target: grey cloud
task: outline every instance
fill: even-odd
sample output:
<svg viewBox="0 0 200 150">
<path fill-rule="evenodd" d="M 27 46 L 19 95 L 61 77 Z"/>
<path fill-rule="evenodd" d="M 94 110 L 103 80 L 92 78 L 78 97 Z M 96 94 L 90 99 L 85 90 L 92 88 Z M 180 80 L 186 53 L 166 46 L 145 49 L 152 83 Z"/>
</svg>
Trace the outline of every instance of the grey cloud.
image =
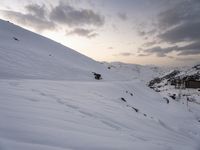
<svg viewBox="0 0 200 150">
<path fill-rule="evenodd" d="M 66 34 L 69 35 L 75 35 L 73 34 L 85 37 L 90 38 L 96 37 L 98 34 L 94 32 L 94 30 L 80 28 L 76 28 L 71 31 Z"/>
<path fill-rule="evenodd" d="M 135 54 L 128 52 L 125 52 L 117 54 L 117 56 L 131 56 Z"/>
<path fill-rule="evenodd" d="M 154 54 L 155 54 L 159 57 L 163 57 L 167 56 L 167 54 L 173 51 L 178 49 L 178 47 L 176 46 L 169 47 L 163 48 L 159 46 L 155 46 L 157 47 L 147 48 L 149 49 L 143 49 L 139 51 L 145 52 L 144 53 L 149 55 Z"/>
<path fill-rule="evenodd" d="M 153 35 L 158 31 L 155 29 L 153 29 L 147 32 L 145 33 L 148 35 Z"/>
<path fill-rule="evenodd" d="M 176 9 L 176 7 L 175 7 L 173 8 L 172 8 L 160 13 L 158 19 L 158 23 L 160 28 L 164 29 L 175 25 L 180 23 L 183 18 L 181 17 L 183 13 L 181 9 Z"/>
<path fill-rule="evenodd" d="M 178 55 L 199 55 L 200 53 L 200 41 L 195 42 L 190 44 L 188 44 L 184 46 L 174 46 L 162 48 L 163 47 L 158 46 L 146 49 L 140 49 L 139 53 L 140 52 L 144 52 L 143 53 L 148 55 L 155 54 L 159 57 L 163 57 L 172 52 L 177 52 Z"/>
<path fill-rule="evenodd" d="M 186 50 L 188 51 L 184 50 L 186 51 L 182 51 L 177 55 L 196 55 L 200 54 L 200 50 Z"/>
<path fill-rule="evenodd" d="M 179 55 L 193 55 L 200 54 L 200 41 L 199 41 L 192 43 L 185 46 L 179 47 L 178 50 L 180 51 Z"/>
<path fill-rule="evenodd" d="M 172 56 L 167 56 L 168 58 L 173 59 L 175 58 Z"/>
<path fill-rule="evenodd" d="M 146 32 L 144 31 L 139 31 L 139 29 L 137 33 L 139 34 L 137 35 L 144 36 L 146 35 Z"/>
<path fill-rule="evenodd" d="M 176 58 L 176 60 L 180 61 L 184 61 L 185 63 L 185 61 L 189 62 L 189 61 L 193 62 L 194 60 L 198 62 L 199 62 L 199 59 L 191 57 L 179 57 L 181 58 Z"/>
<path fill-rule="evenodd" d="M 52 9 L 51 13 L 50 14 L 50 19 L 54 21 L 65 25 L 72 26 L 81 26 L 85 25 L 102 26 L 104 23 L 104 17 L 96 13 L 92 10 L 88 9 L 77 9 L 67 4 L 61 3 L 59 3 L 59 5 Z"/>
<path fill-rule="evenodd" d="M 128 18 L 126 13 L 119 13 L 117 14 L 120 19 L 124 21 L 128 19 L 126 18 Z"/>
<path fill-rule="evenodd" d="M 39 17 L 40 18 L 45 18 L 47 13 L 47 11 L 45 5 L 39 6 L 41 5 L 35 4 L 31 4 L 24 7 L 28 10 L 28 12 L 35 16 Z"/>
<path fill-rule="evenodd" d="M 199 21 L 200 13 L 200 5 L 199 0 L 184 0 L 182 1 L 181 1 L 174 6 L 160 13 L 158 17 L 158 24 L 160 28 L 164 29 L 178 25 L 183 24 L 187 22 Z"/>
<path fill-rule="evenodd" d="M 19 24 L 31 27 L 40 32 L 44 30 L 53 30 L 57 28 L 58 26 L 62 26 L 63 28 L 67 27 L 61 25 L 66 25 L 72 28 L 76 28 L 69 34 L 76 34 L 80 36 L 85 36 L 89 38 L 96 37 L 98 34 L 89 29 L 81 29 L 83 25 L 84 26 L 92 26 L 99 27 L 103 25 L 105 20 L 103 19 L 105 18 L 92 10 L 88 9 L 77 9 L 65 3 L 65 4 L 61 2 L 55 7 L 51 7 L 51 10 L 48 10 L 45 5 L 31 4 L 24 7 L 26 9 L 26 13 L 23 13 L 10 10 L 0 10 L 4 16 L 12 21 L 19 23 Z"/>
<path fill-rule="evenodd" d="M 8 11 L 4 10 L 3 12 L 1 9 L 1 11 L 4 15 L 6 17 L 10 18 L 14 21 L 20 24 L 28 26 L 33 28 L 37 30 L 37 31 L 41 31 L 45 30 L 54 29 L 56 28 L 56 25 L 52 22 L 44 18 L 39 18 L 39 17 L 32 14 L 26 13 L 28 14 L 24 14 L 19 12 L 12 11 Z"/>
<path fill-rule="evenodd" d="M 149 41 L 151 42 L 147 42 L 142 45 L 142 46 L 147 47 L 155 45 L 157 42 L 155 41 Z"/>
<path fill-rule="evenodd" d="M 143 36 L 150 36 L 154 35 L 157 31 L 156 29 L 149 30 L 149 31 L 140 30 L 138 29 L 137 33 L 138 31 L 138 35 Z"/>
<path fill-rule="evenodd" d="M 137 56 L 143 57 L 151 55 L 149 54 L 138 54 Z"/>
<path fill-rule="evenodd" d="M 112 27 L 114 31 L 118 31 L 119 30 L 118 27 L 114 24 L 112 24 Z"/>
<path fill-rule="evenodd" d="M 179 55 L 196 55 L 200 54 L 200 43 L 199 45 L 200 39 L 200 1 L 198 0 L 182 0 L 178 1 L 177 1 L 175 5 L 170 5 L 173 7 L 170 7 L 158 14 L 157 26 L 155 28 L 156 32 L 154 40 L 151 41 L 143 44 L 142 47 L 142 51 L 146 54 L 155 54 L 159 57 L 163 57 L 172 52 L 176 52 L 178 56 Z M 151 48 L 144 48 L 149 46 L 153 46 L 155 40 L 160 42 L 155 44 L 169 43 L 168 47 L 163 48 L 159 46 L 155 46 Z M 182 47 L 182 43 L 186 44 L 188 45 L 183 46 Z M 191 43 L 192 44 L 187 44 L 187 43 Z M 145 34 L 146 36 L 146 31 Z M 173 46 L 176 45 L 178 46 Z"/>
<path fill-rule="evenodd" d="M 181 42 L 186 41 L 192 41 L 200 39 L 200 22 L 194 22 L 190 23 L 186 23 L 178 26 L 170 30 L 165 32 L 165 33 L 159 35 L 158 37 L 162 40 L 166 42 L 173 43 Z"/>
<path fill-rule="evenodd" d="M 199 40 L 200 38 L 200 1 L 198 0 L 183 0 L 178 3 L 174 6 L 160 13 L 158 17 L 158 28 L 163 32 L 156 37 L 160 39 L 164 42 L 174 43 L 188 41 L 192 41 Z"/>
<path fill-rule="evenodd" d="M 185 50 L 183 49 L 192 50 L 199 50 L 200 52 L 200 41 L 198 41 L 184 46 L 183 47 L 179 47 L 179 50 Z"/>
</svg>

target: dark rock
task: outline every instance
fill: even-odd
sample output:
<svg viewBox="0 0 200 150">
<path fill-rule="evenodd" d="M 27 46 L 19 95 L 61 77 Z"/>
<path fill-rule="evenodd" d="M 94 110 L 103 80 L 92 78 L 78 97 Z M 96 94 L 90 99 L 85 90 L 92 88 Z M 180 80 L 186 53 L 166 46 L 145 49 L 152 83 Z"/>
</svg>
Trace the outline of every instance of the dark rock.
<svg viewBox="0 0 200 150">
<path fill-rule="evenodd" d="M 157 89 L 154 91 L 159 92 L 161 91 Z"/>
<path fill-rule="evenodd" d="M 122 97 L 121 96 L 121 100 L 125 102 L 128 102 Z"/>
<path fill-rule="evenodd" d="M 169 99 L 165 97 L 162 99 L 166 100 L 167 104 L 169 104 Z"/>
<path fill-rule="evenodd" d="M 192 97 L 187 97 L 187 101 L 192 102 L 196 102 L 196 99 Z"/>
<path fill-rule="evenodd" d="M 159 77 L 155 78 L 149 82 L 148 86 L 151 87 L 155 84 L 158 83 L 160 83 L 162 81 L 161 78 L 157 78 Z"/>
<path fill-rule="evenodd" d="M 16 41 L 19 41 L 19 39 L 15 37 L 12 38 Z"/>
<path fill-rule="evenodd" d="M 133 110 L 134 108 L 135 112 L 139 112 L 140 111 L 136 108 L 132 107 Z"/>
<path fill-rule="evenodd" d="M 173 94 L 168 96 L 175 100 L 176 98 L 176 94 Z"/>
<path fill-rule="evenodd" d="M 173 70 L 172 72 L 162 77 L 159 77 L 155 78 L 149 82 L 148 86 L 151 87 L 153 87 L 153 85 L 161 83 L 162 81 L 166 79 L 166 80 L 170 81 L 174 79 L 174 77 L 180 73 L 181 72 L 177 70 Z M 173 82 L 170 83 L 173 84 Z"/>
<path fill-rule="evenodd" d="M 158 84 L 157 88 L 161 88 L 163 86 L 159 85 Z"/>
<path fill-rule="evenodd" d="M 173 70 L 172 72 L 162 77 L 162 79 L 171 79 L 176 76 L 176 75 L 180 73 L 180 71 L 178 70 Z"/>
<path fill-rule="evenodd" d="M 200 70 L 200 64 L 196 65 L 192 68 L 195 68 L 196 70 Z"/>
<path fill-rule="evenodd" d="M 96 80 L 101 80 L 102 79 L 101 74 L 100 74 L 93 72 L 92 72 Z"/>
</svg>

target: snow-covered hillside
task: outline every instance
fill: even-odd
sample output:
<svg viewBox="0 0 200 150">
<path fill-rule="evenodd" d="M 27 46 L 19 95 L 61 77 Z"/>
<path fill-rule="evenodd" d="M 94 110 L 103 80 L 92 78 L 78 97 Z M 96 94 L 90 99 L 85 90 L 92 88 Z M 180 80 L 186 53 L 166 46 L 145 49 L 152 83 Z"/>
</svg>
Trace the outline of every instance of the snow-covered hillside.
<svg viewBox="0 0 200 150">
<path fill-rule="evenodd" d="M 115 74 L 120 74 L 124 79 L 129 80 L 137 79 L 146 83 L 147 82 L 151 80 L 156 77 L 161 75 L 169 69 L 167 68 L 163 68 L 155 66 L 149 65 L 145 66 L 136 64 L 128 64 L 120 62 L 114 62 L 110 63 L 104 62 L 103 64 L 110 70 L 113 72 L 117 73 Z"/>
<path fill-rule="evenodd" d="M 0 20 L 0 150 L 103 150 L 131 150 L 135 149 L 140 150 L 175 150 L 179 149 L 186 150 L 199 150 L 200 146 L 199 142 L 200 136 L 200 107 L 194 103 L 190 105 L 191 111 L 179 102 L 172 100 L 168 105 L 162 96 L 146 86 L 142 80 L 149 78 L 149 75 L 144 75 L 140 70 L 137 75 L 134 70 L 126 74 L 108 67 L 59 44 L 16 26 L 8 22 Z M 95 80 L 92 72 L 96 72 L 102 74 L 103 80 Z M 129 77 L 133 72 L 133 76 Z"/>
<path fill-rule="evenodd" d="M 58 80 L 63 79 L 78 80 L 82 79 L 87 80 L 92 80 L 92 72 L 101 72 L 105 76 L 105 72 L 106 68 L 99 63 L 83 55 L 49 39 L 43 37 L 23 29 L 3 20 L 0 20 L 0 78 L 7 78 L 36 79 L 51 79 Z"/>
</svg>

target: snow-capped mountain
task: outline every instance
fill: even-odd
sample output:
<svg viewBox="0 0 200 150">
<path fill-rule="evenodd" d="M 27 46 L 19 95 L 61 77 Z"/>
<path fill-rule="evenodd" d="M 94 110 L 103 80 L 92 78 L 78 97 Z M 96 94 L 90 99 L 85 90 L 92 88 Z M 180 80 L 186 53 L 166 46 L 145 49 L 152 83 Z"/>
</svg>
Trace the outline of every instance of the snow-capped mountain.
<svg viewBox="0 0 200 150">
<path fill-rule="evenodd" d="M 148 86 L 153 89 L 157 92 L 159 92 L 166 97 L 171 97 L 172 99 L 179 100 L 181 96 L 181 99 L 186 101 L 187 100 L 191 102 L 195 102 L 199 104 L 200 104 L 200 88 L 196 88 L 199 87 L 200 87 L 200 64 L 198 64 L 196 65 L 191 67 L 187 67 L 177 68 L 174 70 L 169 71 L 153 79 L 149 82 Z M 194 86 L 193 88 L 186 84 L 190 81 L 191 81 L 196 85 L 192 85 L 197 87 L 195 88 Z"/>
<path fill-rule="evenodd" d="M 200 147 L 199 141 L 200 137 L 200 108 L 195 102 L 190 105 L 190 111 L 183 105 L 179 102 L 172 100 L 168 104 L 163 97 L 148 87 L 143 81 L 155 75 L 146 67 L 141 71 L 142 66 L 136 66 L 125 74 L 122 70 L 127 70 L 132 67 L 127 64 L 128 69 L 118 69 L 95 61 L 85 56 L 44 37 L 28 31 L 6 21 L 0 20 L 0 150 L 103 150 L 131 150 L 135 149 L 140 150 L 175 150 L 179 149 L 186 150 L 198 150 Z M 102 79 L 97 81 L 95 78 L 95 73 L 100 74 Z M 146 76 L 142 71 L 146 72 Z"/>
</svg>

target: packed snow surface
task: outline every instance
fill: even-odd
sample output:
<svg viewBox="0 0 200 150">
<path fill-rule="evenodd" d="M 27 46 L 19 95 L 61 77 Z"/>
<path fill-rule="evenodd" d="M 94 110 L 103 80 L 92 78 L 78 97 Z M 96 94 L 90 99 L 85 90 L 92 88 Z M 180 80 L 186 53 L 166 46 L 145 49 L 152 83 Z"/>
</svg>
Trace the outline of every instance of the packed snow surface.
<svg viewBox="0 0 200 150">
<path fill-rule="evenodd" d="M 50 40 L 16 26 L 8 22 L 0 20 L 0 150 L 134 150 L 132 149 L 141 150 L 200 150 L 200 110 L 198 104 L 192 104 L 190 110 L 179 102 L 171 100 L 168 105 L 163 97 L 146 86 L 143 80 L 147 77 L 140 79 L 137 74 L 133 79 L 134 73 L 127 71 L 130 74 L 130 78 L 115 70 L 109 69 L 104 65 Z M 95 80 L 92 72 L 96 72 L 102 75 L 103 80 Z"/>
</svg>

